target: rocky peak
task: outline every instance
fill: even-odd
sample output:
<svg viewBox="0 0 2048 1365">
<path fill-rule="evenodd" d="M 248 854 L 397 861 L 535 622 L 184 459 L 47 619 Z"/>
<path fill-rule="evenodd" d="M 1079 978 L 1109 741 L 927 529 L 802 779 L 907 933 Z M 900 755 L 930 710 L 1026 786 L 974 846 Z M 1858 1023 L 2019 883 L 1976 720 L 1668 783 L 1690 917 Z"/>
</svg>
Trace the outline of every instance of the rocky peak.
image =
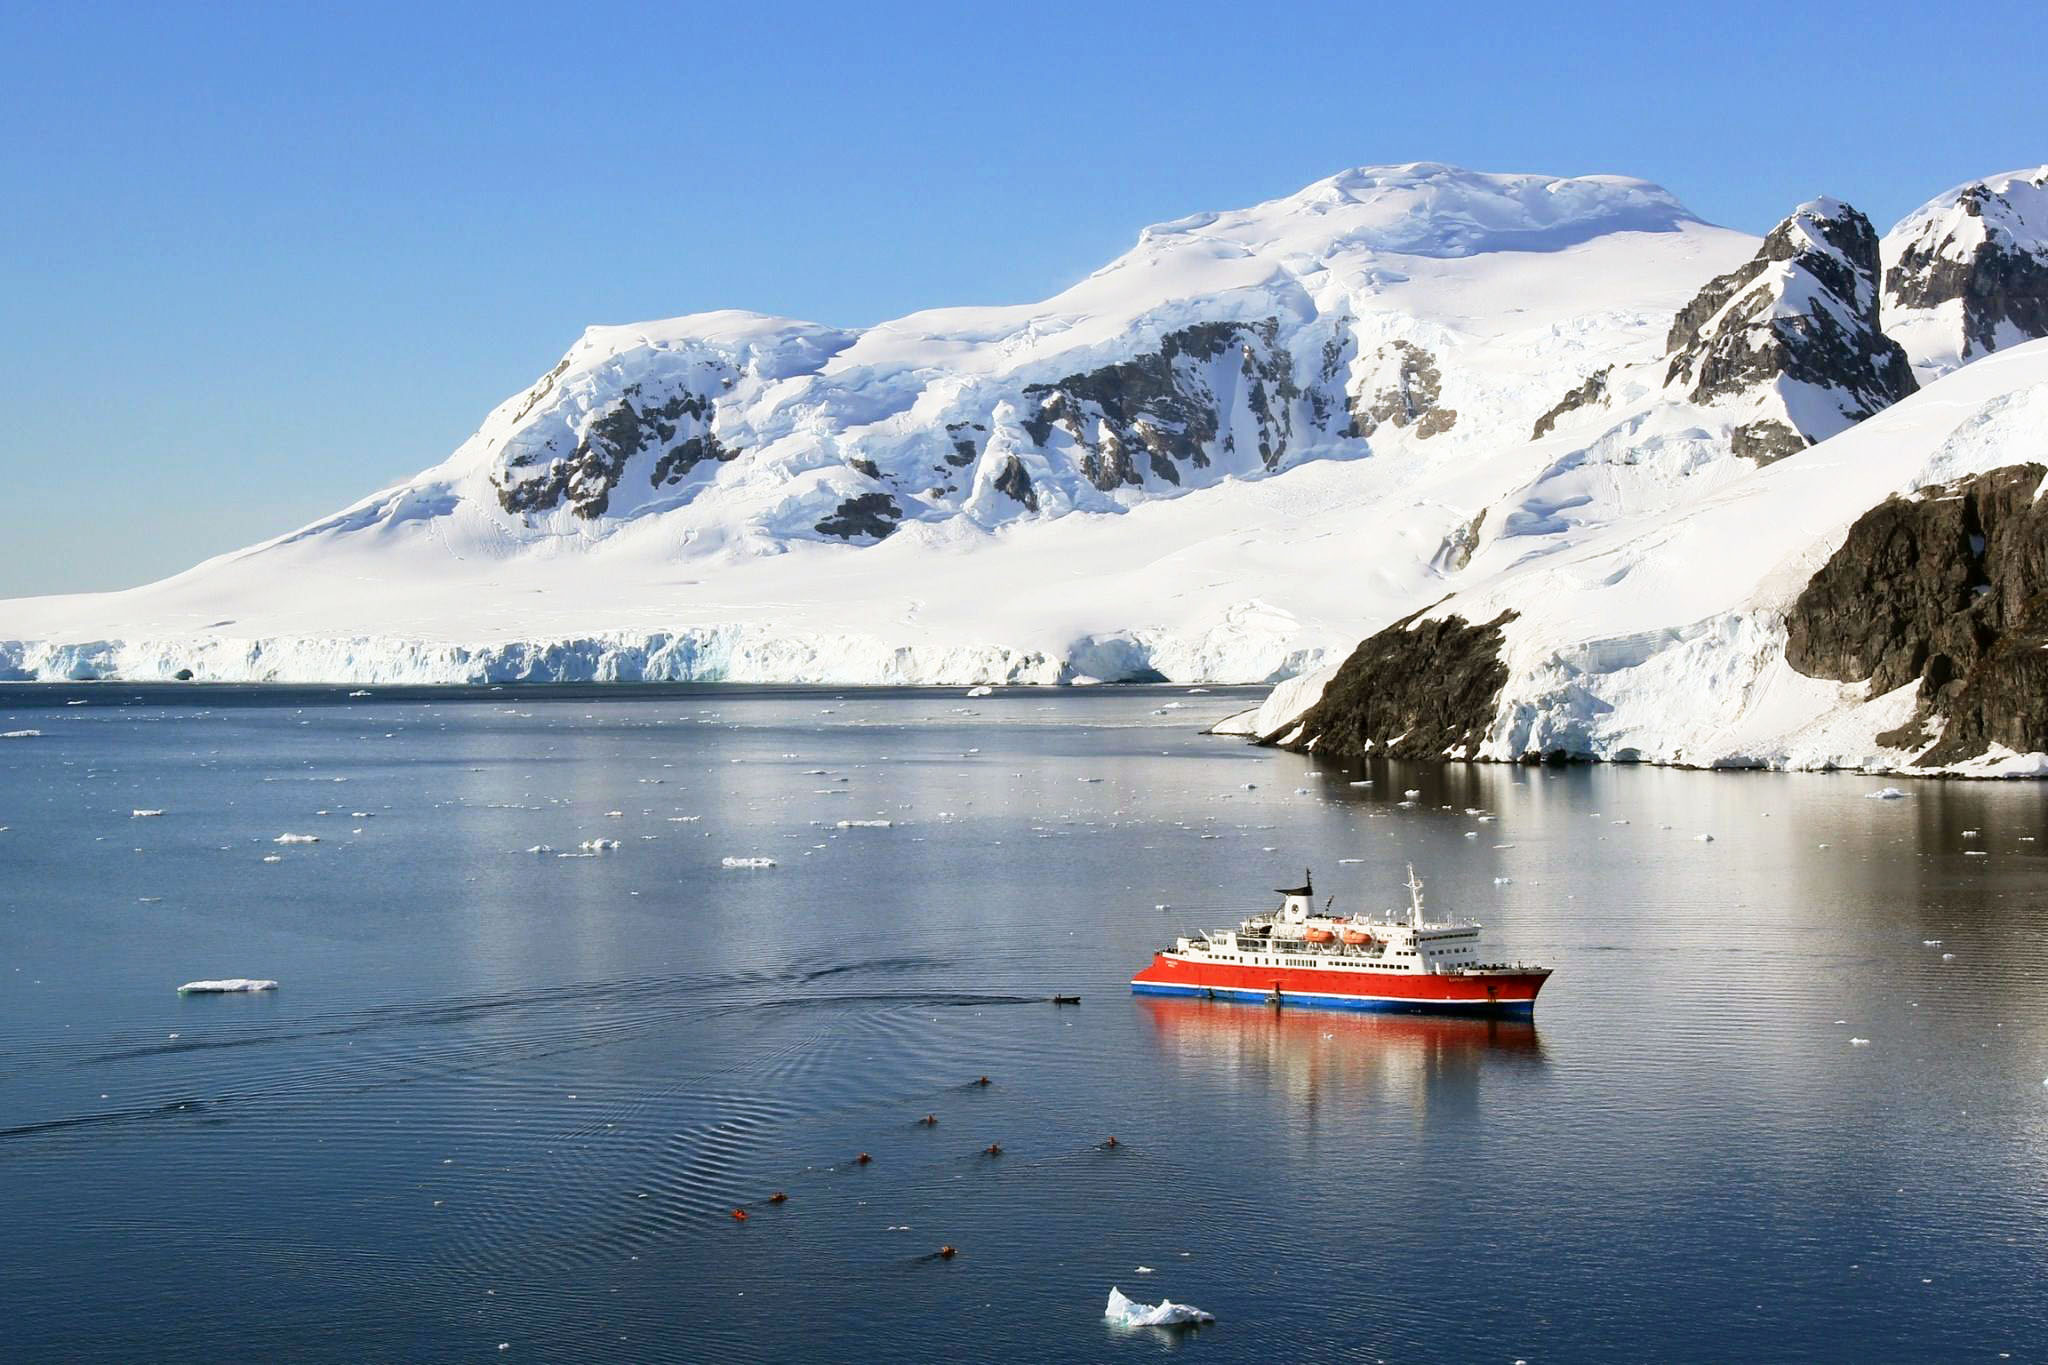
<svg viewBox="0 0 2048 1365">
<path fill-rule="evenodd" d="M 1748 406 L 1754 413 L 1735 428 L 1735 453 L 1766 461 L 1788 455 L 1846 428 L 1914 391 L 1918 387 L 1903 349 L 1881 330 L 1878 306 L 1879 241 L 1867 217 L 1846 204 L 1825 197 L 1802 205 L 1771 232 L 1750 262 L 1709 282 L 1676 317 L 1668 337 L 1665 385 L 1697 403 Z"/>
<path fill-rule="evenodd" d="M 1992 351 L 2048 334 L 2048 165 L 1973 181 L 1938 196 L 1900 222 L 1882 241 L 1884 304 L 1889 330 L 1901 340 L 1923 377 L 1938 376 Z"/>
</svg>

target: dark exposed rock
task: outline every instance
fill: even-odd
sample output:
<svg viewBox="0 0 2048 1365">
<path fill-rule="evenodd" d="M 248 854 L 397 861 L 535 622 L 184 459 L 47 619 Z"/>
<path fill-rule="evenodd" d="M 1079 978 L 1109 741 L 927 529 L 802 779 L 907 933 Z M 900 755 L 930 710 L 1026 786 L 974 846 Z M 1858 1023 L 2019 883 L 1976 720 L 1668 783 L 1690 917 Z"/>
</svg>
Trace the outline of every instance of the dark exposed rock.
<svg viewBox="0 0 2048 1365">
<path fill-rule="evenodd" d="M 949 423 L 945 426 L 954 449 L 943 457 L 948 465 L 957 468 L 963 468 L 973 463 L 979 457 L 979 447 L 975 438 L 963 433 L 970 432 L 985 433 L 987 429 L 983 423 L 962 421 Z"/>
<path fill-rule="evenodd" d="M 1767 464 L 1806 449 L 1808 441 L 1788 425 L 1772 419 L 1759 419 L 1736 427 L 1731 434 L 1731 449 L 1733 454 L 1754 460 L 1759 464 Z"/>
<path fill-rule="evenodd" d="M 846 461 L 849 467 L 871 479 L 878 480 L 882 477 L 881 472 L 878 467 L 873 461 L 863 458 L 853 458 Z"/>
<path fill-rule="evenodd" d="M 624 388 L 618 403 L 592 420 L 571 455 L 554 458 L 543 467 L 531 451 L 507 459 L 504 480 L 496 481 L 500 505 L 508 512 L 545 512 L 567 504 L 576 515 L 590 519 L 604 514 L 628 463 L 644 450 L 675 439 L 682 421 L 707 427 L 713 412 L 712 400 L 685 390 L 659 404 L 634 405 L 641 396 L 638 384 Z M 656 463 L 653 482 L 658 486 L 679 477 L 702 458 L 733 459 L 706 430 L 674 447 Z"/>
<path fill-rule="evenodd" d="M 175 681 L 184 682 L 192 681 L 194 677 L 193 671 L 189 668 L 181 668 L 173 675 Z"/>
<path fill-rule="evenodd" d="M 833 514 L 815 524 L 815 529 L 822 534 L 848 539 L 865 536 L 878 540 L 885 538 L 895 530 L 904 515 L 892 496 L 882 493 L 865 493 L 843 500 Z"/>
<path fill-rule="evenodd" d="M 1558 420 L 1568 413 L 1605 399 L 1608 380 L 1613 368 L 1611 364 L 1597 370 L 1536 420 L 1531 439 L 1539 439 L 1553 430 Z"/>
<path fill-rule="evenodd" d="M 1314 752 L 1320 759 L 1351 760 L 1367 756 L 1426 759 L 1476 754 L 1494 720 L 1508 671 L 1501 657 L 1504 626 L 1515 614 L 1507 611 L 1489 622 L 1476 626 L 1457 616 L 1418 622 L 1413 615 L 1364 640 L 1334 675 L 1319 701 L 1300 720 L 1298 733 L 1262 737 L 1269 744 L 1287 738 L 1286 748 Z"/>
<path fill-rule="evenodd" d="M 1877 291 L 1878 241 L 1866 217 L 1849 206 L 1824 201 L 1804 206 L 1772 231 L 1752 261 L 1709 282 L 1675 318 L 1667 340 L 1666 386 L 1683 387 L 1695 403 L 1743 395 L 1784 378 L 1831 391 L 1842 416 L 1857 422 L 1918 388 L 1903 350 L 1880 330 Z M 1785 439 L 1776 433 L 1754 433 L 1750 446 L 1773 457 L 1787 453 Z M 1796 432 L 1803 444 L 1835 433 L 1829 429 Z M 1780 306 L 1795 299 L 1800 311 L 1787 314 Z M 1791 272 L 1771 273 L 1778 263 L 1791 263 Z"/>
<path fill-rule="evenodd" d="M 1006 461 L 993 483 L 996 488 L 1033 512 L 1039 511 L 1039 504 L 1034 486 L 1028 472 L 1018 457 L 1012 454 Z"/>
<path fill-rule="evenodd" d="M 1033 441 L 1043 447 L 1057 425 L 1080 446 L 1082 472 L 1095 487 L 1104 491 L 1144 484 L 1148 475 L 1173 484 L 1181 483 L 1181 467 L 1206 468 L 1214 451 L 1233 448 L 1229 436 L 1217 445 L 1223 421 L 1222 403 L 1204 370 L 1235 346 L 1241 352 L 1242 398 L 1257 420 L 1260 461 L 1268 469 L 1278 466 L 1292 434 L 1289 402 L 1299 396 L 1286 351 L 1276 348 L 1277 318 L 1253 324 L 1231 322 L 1201 323 L 1164 335 L 1158 351 L 1025 390 L 1023 396 L 1037 406 L 1022 424 Z"/>
<path fill-rule="evenodd" d="M 1457 411 L 1440 406 L 1441 375 L 1431 353 L 1409 342 L 1397 339 L 1381 349 L 1381 359 L 1392 359 L 1396 367 L 1393 378 L 1373 393 L 1361 391 L 1351 396 L 1352 423 L 1346 435 L 1369 438 L 1382 423 L 1402 428 L 1414 425 L 1418 438 L 1427 438 L 1450 429 L 1457 422 Z"/>
<path fill-rule="evenodd" d="M 651 482 L 658 487 L 678 482 L 699 464 L 707 460 L 729 462 L 741 453 L 723 445 L 714 434 L 707 430 L 700 435 L 690 437 L 672 447 L 658 459 L 652 471 Z"/>
<path fill-rule="evenodd" d="M 2014 238 L 2010 225 L 2019 215 L 2007 198 L 1981 183 L 1964 188 L 1956 202 L 1968 218 L 1980 220 L 1983 240 L 1964 246 L 1947 233 L 1936 236 L 1932 231 L 1908 243 L 1884 277 L 1886 307 L 1903 310 L 1931 309 L 1954 300 L 1962 300 L 1962 359 L 1973 359 L 1997 348 L 2000 325 L 2011 327 L 2023 338 L 2048 337 L 2048 243 Z M 2048 187 L 2048 169 L 2031 182 L 2037 188 Z"/>
<path fill-rule="evenodd" d="M 1941 740 L 1914 762 L 1939 767 L 1982 754 L 1995 742 L 2021 752 L 2048 751 L 2048 506 L 2033 497 L 2048 470 L 2034 463 L 2005 467 L 1909 498 L 1891 498 L 1859 517 L 1840 548 L 1810 581 L 1788 614 L 1787 662 L 1802 674 L 1844 682 L 1868 681 L 1874 697 L 1918 680 L 1918 712 L 1910 724 L 1879 739 L 1892 747 L 1914 747 L 1938 729 Z"/>
</svg>

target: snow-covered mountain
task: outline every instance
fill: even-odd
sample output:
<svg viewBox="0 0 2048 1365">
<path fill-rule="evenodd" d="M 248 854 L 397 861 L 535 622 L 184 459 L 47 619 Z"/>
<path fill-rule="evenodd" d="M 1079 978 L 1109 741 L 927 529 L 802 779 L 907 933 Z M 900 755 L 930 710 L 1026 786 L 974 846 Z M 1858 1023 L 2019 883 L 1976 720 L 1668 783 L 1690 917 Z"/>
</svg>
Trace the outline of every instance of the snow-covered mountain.
<svg viewBox="0 0 2048 1365">
<path fill-rule="evenodd" d="M 1886 327 L 1904 345 L 1923 380 L 1935 378 L 1994 350 L 2048 334 L 2048 165 L 1972 181 L 1936 197 L 1900 222 L 1882 241 Z"/>
<path fill-rule="evenodd" d="M 375 680 L 694 678 L 848 682 L 1294 679 L 1237 728 L 1345 749 L 1769 762 L 1984 762 L 2031 751 L 2023 650 L 2039 568 L 2020 463 L 2038 458 L 2043 353 L 2041 171 L 1995 177 L 1939 196 L 1883 238 L 1849 205 L 1816 198 L 1761 239 L 1705 225 L 1655 185 L 1614 177 L 1501 176 L 1423 164 L 1349 171 L 1255 208 L 1153 226 L 1120 259 L 1040 305 L 929 311 L 856 332 L 735 312 L 589 331 L 550 374 L 500 407 L 445 464 L 300 531 L 129 593 L 0 602 L 0 675 Z M 1902 543 L 1937 568 L 1922 576 L 1896 565 Z M 1367 637 L 1350 666 L 1314 671 Z M 1870 584 L 1892 607 L 1858 615 Z"/>
<path fill-rule="evenodd" d="M 1589 374 L 1659 356 L 1672 313 L 1707 280 L 1752 255 L 1756 239 L 1703 224 L 1661 189 L 1637 180 L 1481 174 L 1427 164 L 1348 171 L 1256 208 L 1155 225 L 1122 257 L 1043 304 L 924 312 L 856 332 L 733 312 L 590 330 L 546 377 L 505 403 L 442 465 L 302 530 L 133 592 L 0 603 L 0 667 L 22 674 L 351 680 L 689 677 L 837 681 L 1056 681 L 1078 674 L 1252 680 L 1283 675 L 1356 638 L 1360 623 L 1435 587 L 1443 549 L 1488 497 L 1528 475 L 1520 440 L 1539 413 Z"/>
</svg>

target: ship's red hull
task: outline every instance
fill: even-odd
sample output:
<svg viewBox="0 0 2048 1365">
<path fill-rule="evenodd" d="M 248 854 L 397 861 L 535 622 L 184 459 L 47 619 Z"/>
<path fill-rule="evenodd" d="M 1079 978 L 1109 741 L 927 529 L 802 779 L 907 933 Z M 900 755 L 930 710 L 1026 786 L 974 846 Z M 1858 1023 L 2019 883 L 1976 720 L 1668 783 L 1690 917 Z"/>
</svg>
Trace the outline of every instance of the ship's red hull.
<svg viewBox="0 0 2048 1365">
<path fill-rule="evenodd" d="M 1333 967 L 1295 968 L 1189 961 L 1156 953 L 1152 963 L 1132 978 L 1133 992 L 1267 1001 L 1277 995 L 1281 1003 L 1337 1008 L 1395 1011 L 1527 1015 L 1549 974 L 1546 970 L 1465 975 L 1358 970 Z"/>
</svg>

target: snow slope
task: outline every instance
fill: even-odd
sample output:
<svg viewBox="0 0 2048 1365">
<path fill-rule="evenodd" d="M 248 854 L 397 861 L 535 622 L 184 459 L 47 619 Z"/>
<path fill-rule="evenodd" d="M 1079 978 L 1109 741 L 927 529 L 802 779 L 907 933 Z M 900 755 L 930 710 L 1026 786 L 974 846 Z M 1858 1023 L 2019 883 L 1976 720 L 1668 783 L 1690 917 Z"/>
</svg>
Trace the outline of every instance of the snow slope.
<svg viewBox="0 0 2048 1365">
<path fill-rule="evenodd" d="M 1056 682 L 1074 675 L 1240 681 L 1288 676 L 1356 639 L 1361 627 L 1434 599 L 1471 545 L 1473 515 L 1554 463 L 1556 449 L 1526 442 L 1533 421 L 1591 373 L 1657 359 L 1671 315 L 1706 281 L 1752 255 L 1757 239 L 1702 224 L 1658 187 L 1625 178 L 1486 175 L 1426 163 L 1349 171 L 1262 206 L 1148 227 L 1130 252 L 1043 304 L 929 311 L 856 332 L 732 311 L 588 331 L 548 376 L 499 407 L 444 464 L 303 529 L 130 592 L 0 602 L 0 678 L 101 676 L 365 682 L 665 678 L 848 682 Z M 1686 474 L 1630 479 L 1609 512 L 1661 502 L 1749 466 L 1704 443 L 1671 458 Z"/>
<path fill-rule="evenodd" d="M 1690 502 L 1594 529 L 1498 538 L 1477 552 L 1458 589 L 1423 615 L 1479 622 L 1515 612 L 1502 628 L 1507 678 L 1477 757 L 1508 760 L 1545 752 L 1692 765 L 1899 768 L 1913 755 L 1877 739 L 1914 715 L 1913 686 L 1872 697 L 1869 687 L 1804 676 L 1786 663 L 1786 613 L 1863 513 L 1893 495 L 1911 494 L 1995 469 L 2048 460 L 2048 340 L 2035 340 L 1991 354 L 1800 455 L 1768 466 Z M 1278 691 L 1265 707 L 1226 722 L 1228 733 L 1284 734 L 1320 696 L 1333 671 Z M 1950 770 L 1987 774 L 2048 774 L 2048 753 L 2019 754 L 1993 749 Z"/>
</svg>

